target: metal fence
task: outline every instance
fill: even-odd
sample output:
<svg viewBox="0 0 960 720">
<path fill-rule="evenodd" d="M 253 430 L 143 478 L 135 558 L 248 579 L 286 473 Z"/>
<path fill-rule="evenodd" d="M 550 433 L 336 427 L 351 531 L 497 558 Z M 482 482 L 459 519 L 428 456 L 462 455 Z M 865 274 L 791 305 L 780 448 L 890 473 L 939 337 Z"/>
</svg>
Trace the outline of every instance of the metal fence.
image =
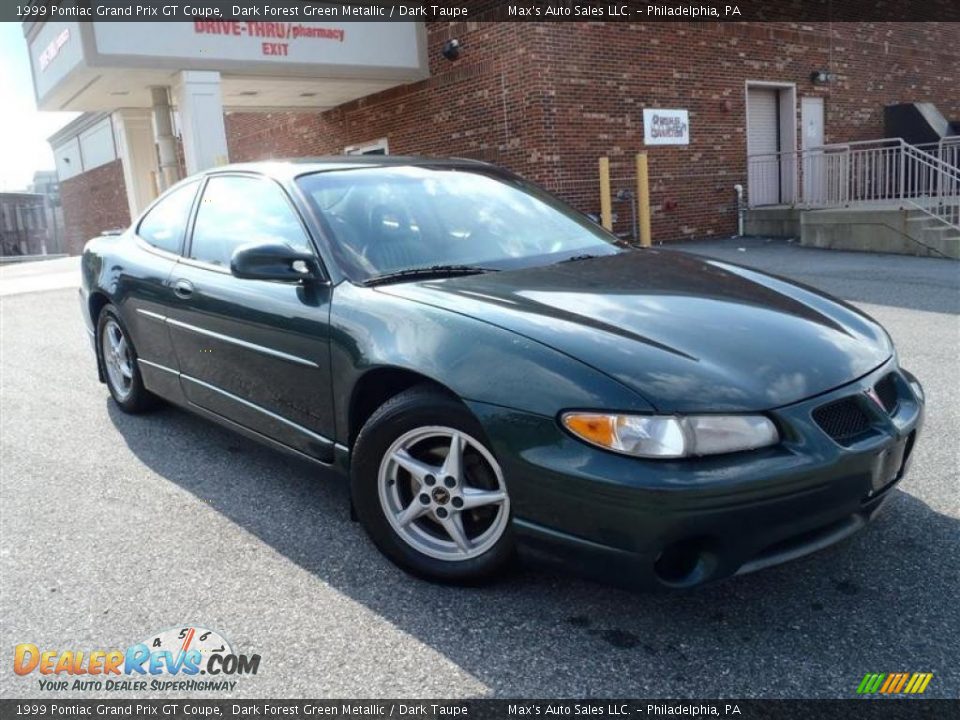
<svg viewBox="0 0 960 720">
<path fill-rule="evenodd" d="M 934 156 L 953 168 L 960 169 L 960 135 L 945 137 L 937 142 L 913 145 L 914 147 Z"/>
<path fill-rule="evenodd" d="M 813 208 L 826 208 L 894 204 L 919 208 L 942 222 L 960 229 L 960 137 L 950 137 L 929 145 L 913 146 L 898 138 L 828 145 L 808 150 L 750 155 L 748 159 L 748 206 L 755 207 L 786 205 Z"/>
</svg>

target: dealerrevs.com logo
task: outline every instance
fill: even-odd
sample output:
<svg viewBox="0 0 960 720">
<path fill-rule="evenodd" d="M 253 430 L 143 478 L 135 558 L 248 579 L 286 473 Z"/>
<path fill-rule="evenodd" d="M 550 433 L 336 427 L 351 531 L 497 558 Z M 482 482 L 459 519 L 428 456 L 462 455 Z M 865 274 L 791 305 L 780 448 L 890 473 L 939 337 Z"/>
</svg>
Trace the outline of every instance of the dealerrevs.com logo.
<svg viewBox="0 0 960 720">
<path fill-rule="evenodd" d="M 184 626 L 153 634 L 143 641 L 123 649 L 115 648 L 84 650 L 41 648 L 31 642 L 16 645 L 14 656 L 14 672 L 21 676 L 36 676 L 41 691 L 147 691 L 170 690 L 193 691 L 233 691 L 237 685 L 236 676 L 257 674 L 260 663 L 260 654 L 247 655 L 235 653 L 230 643 L 219 632 L 195 626 Z"/>
</svg>

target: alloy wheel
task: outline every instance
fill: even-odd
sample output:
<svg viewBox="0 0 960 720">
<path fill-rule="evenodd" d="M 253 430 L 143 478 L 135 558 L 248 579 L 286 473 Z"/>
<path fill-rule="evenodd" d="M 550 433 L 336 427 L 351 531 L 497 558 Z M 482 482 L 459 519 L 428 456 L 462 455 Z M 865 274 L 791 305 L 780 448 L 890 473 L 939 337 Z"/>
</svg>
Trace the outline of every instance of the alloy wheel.
<svg viewBox="0 0 960 720">
<path fill-rule="evenodd" d="M 111 386 L 121 400 L 125 399 L 131 394 L 133 383 L 133 372 L 132 357 L 129 344 L 123 331 L 117 322 L 112 319 L 108 319 L 103 326 L 101 344 L 103 360 L 110 382 Z"/>
<path fill-rule="evenodd" d="M 481 555 L 494 546 L 506 530 L 509 520 L 509 500 L 501 469 L 492 454 L 475 438 L 457 429 L 441 426 L 415 428 L 401 435 L 388 449 L 380 464 L 378 483 L 381 506 L 393 530 L 410 546 L 427 556 L 448 561 L 464 561 Z"/>
</svg>

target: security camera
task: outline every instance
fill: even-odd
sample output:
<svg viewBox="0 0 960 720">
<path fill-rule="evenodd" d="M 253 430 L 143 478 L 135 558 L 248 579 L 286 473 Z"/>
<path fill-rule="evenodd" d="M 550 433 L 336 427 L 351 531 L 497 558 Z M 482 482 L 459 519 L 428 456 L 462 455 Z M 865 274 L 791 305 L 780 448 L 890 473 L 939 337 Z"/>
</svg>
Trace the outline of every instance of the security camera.
<svg viewBox="0 0 960 720">
<path fill-rule="evenodd" d="M 454 61 L 459 58 L 461 50 L 461 44 L 459 40 L 455 38 L 446 41 L 442 49 L 442 53 L 445 58 L 450 61 Z"/>
</svg>

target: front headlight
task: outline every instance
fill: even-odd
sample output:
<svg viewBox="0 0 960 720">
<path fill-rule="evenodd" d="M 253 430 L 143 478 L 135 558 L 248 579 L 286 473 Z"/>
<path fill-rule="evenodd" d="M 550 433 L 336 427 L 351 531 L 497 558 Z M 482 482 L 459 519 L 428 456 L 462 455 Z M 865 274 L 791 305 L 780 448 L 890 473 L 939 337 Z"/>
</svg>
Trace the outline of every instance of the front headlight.
<svg viewBox="0 0 960 720">
<path fill-rule="evenodd" d="M 562 415 L 561 420 L 564 427 L 577 437 L 595 445 L 617 452 L 633 456 L 663 459 L 726 453 L 761 448 L 779 442 L 779 435 L 773 423 L 766 416 L 752 415 L 642 416 L 576 412 L 569 412 Z"/>
</svg>

